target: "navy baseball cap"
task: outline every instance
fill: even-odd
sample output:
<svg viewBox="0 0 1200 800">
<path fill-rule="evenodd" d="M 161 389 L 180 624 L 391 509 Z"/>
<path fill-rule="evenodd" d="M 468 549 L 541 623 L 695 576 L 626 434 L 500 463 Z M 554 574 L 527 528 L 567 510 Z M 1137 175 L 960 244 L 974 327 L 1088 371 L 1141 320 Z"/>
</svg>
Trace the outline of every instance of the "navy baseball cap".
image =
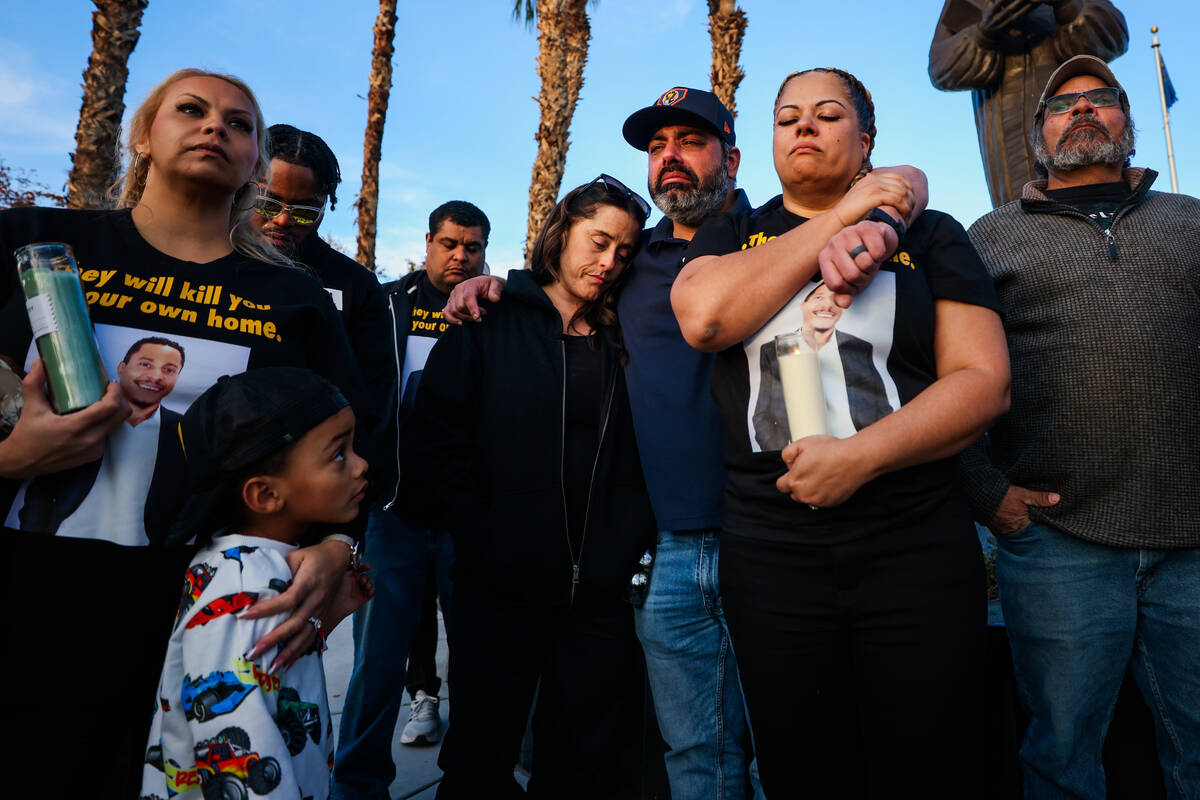
<svg viewBox="0 0 1200 800">
<path fill-rule="evenodd" d="M 205 539 L 237 509 L 226 508 L 234 483 L 248 467 L 299 440 L 308 432 L 350 404 L 333 384 L 308 369 L 289 367 L 265 367 L 221 378 L 190 405 L 179 424 L 179 435 L 187 465 L 190 494 L 170 533 L 171 540 L 185 542 L 196 536 Z"/>
<path fill-rule="evenodd" d="M 654 104 L 636 111 L 628 117 L 623 126 L 623 136 L 629 144 L 639 150 L 646 151 L 652 136 L 664 126 L 694 124 L 713 133 L 729 145 L 734 145 L 736 140 L 733 116 L 723 103 L 712 92 L 686 87 L 674 87 L 660 95 Z"/>
</svg>

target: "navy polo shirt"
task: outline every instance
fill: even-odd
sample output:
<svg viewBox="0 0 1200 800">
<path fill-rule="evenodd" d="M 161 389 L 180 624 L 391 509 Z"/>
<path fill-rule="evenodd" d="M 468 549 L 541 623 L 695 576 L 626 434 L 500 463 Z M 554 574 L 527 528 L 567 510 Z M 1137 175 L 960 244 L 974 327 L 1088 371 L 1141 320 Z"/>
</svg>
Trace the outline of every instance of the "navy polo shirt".
<svg viewBox="0 0 1200 800">
<path fill-rule="evenodd" d="M 642 246 L 632 264 L 617 305 L 628 356 L 625 373 L 635 430 L 645 478 L 658 527 L 666 531 L 720 528 L 724 480 L 722 427 L 709 385 L 715 356 L 692 349 L 684 340 L 670 303 L 670 292 L 689 242 L 673 236 L 673 222 L 665 216 L 655 227 L 643 232 Z M 733 210 L 751 210 L 745 192 L 738 189 Z"/>
</svg>

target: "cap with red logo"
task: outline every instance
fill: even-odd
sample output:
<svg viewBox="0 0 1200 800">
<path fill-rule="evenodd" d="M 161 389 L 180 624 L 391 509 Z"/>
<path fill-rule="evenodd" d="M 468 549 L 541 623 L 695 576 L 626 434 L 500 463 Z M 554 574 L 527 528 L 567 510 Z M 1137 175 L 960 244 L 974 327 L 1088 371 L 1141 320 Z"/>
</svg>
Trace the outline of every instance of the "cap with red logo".
<svg viewBox="0 0 1200 800">
<path fill-rule="evenodd" d="M 647 150 L 651 137 L 664 126 L 694 124 L 713 133 L 731 146 L 735 144 L 736 139 L 733 116 L 723 103 L 712 92 L 686 87 L 673 87 L 660 95 L 654 104 L 633 113 L 624 123 L 623 134 L 627 142 L 639 150 Z"/>
</svg>

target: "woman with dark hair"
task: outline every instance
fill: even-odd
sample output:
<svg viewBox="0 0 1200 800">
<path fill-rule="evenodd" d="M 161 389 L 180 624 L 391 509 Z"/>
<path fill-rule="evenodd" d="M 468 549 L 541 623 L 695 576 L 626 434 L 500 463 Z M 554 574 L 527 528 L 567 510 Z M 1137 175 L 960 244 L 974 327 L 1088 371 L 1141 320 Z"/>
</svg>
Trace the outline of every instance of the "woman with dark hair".
<svg viewBox="0 0 1200 800">
<path fill-rule="evenodd" d="M 568 193 L 550 214 L 532 249 L 530 270 L 511 270 L 502 301 L 491 308 L 486 324 L 447 329 L 428 358 L 412 412 L 401 433 L 401 485 L 409 503 L 452 532 L 456 554 L 450 724 L 438 761 L 445 773 L 438 798 L 522 797 L 512 775 L 535 693 L 533 762 L 527 797 L 612 799 L 638 796 L 640 739 L 642 679 L 641 655 L 624 589 L 655 530 L 636 445 L 621 363 L 623 356 L 613 293 L 635 250 L 649 206 L 620 182 L 605 175 Z"/>
<path fill-rule="evenodd" d="M 712 387 L 725 424 L 727 486 L 720 575 L 724 602 L 754 731 L 763 788 L 768 797 L 858 798 L 886 796 L 956 798 L 978 796 L 982 673 L 985 595 L 981 550 L 966 506 L 952 482 L 954 457 L 1007 409 L 1009 367 L 993 286 L 961 226 L 949 216 L 924 208 L 923 176 L 910 168 L 870 171 L 875 134 L 871 96 L 858 80 L 841 69 L 816 69 L 787 76 L 775 101 L 773 151 L 783 193 L 755 211 L 718 217 L 697 232 L 671 296 L 685 339 L 700 349 L 718 352 Z M 805 326 L 804 300 L 823 275 L 840 296 L 835 333 L 856 337 L 869 380 L 855 380 L 844 358 L 819 359 L 829 433 L 765 446 L 755 436 L 756 394 L 773 384 L 760 378 L 761 353 L 776 335 Z"/>
<path fill-rule="evenodd" d="M 179 412 L 220 375 L 273 364 L 309 367 L 340 387 L 361 419 L 373 417 L 336 311 L 321 286 L 274 249 L 248 220 L 266 168 L 264 117 L 249 87 L 235 77 L 184 68 L 163 79 L 131 117 L 128 142 L 131 165 L 119 185 L 118 210 L 14 209 L 0 212 L 0 269 L 10 290 L 0 310 L 0 353 L 19 366 L 30 365 L 24 384 L 25 410 L 9 437 L 0 443 L 0 499 L 6 515 L 6 606 L 24 608 L 19 638 L 27 659 L 10 659 L 4 685 L 27 687 L 32 673 L 43 690 L 10 692 L 7 718 L 22 734 L 12 757 L 34 774 L 58 775 L 66 758 L 70 773 L 108 795 L 135 797 L 140 783 L 157 677 L 180 596 L 180 583 L 194 547 L 170 525 L 186 495 L 186 475 L 163 469 L 165 447 L 180 440 L 159 414 L 130 426 L 130 406 L 115 383 L 96 404 L 73 414 L 55 415 L 46 400 L 42 362 L 31 358 L 33 336 L 21 293 L 14 288 L 14 249 L 35 242 L 66 242 L 73 248 L 93 324 L 110 369 L 132 340 L 163 336 L 188 348 L 188 365 L 168 397 L 150 381 L 141 382 L 143 402 L 168 402 Z M 280 667 L 312 647 L 320 625 L 337 623 L 325 614 L 333 591 L 351 563 L 352 526 L 289 557 L 296 574 L 291 589 L 247 614 L 264 617 L 294 609 L 291 617 L 266 637 L 251 658 L 285 641 Z M 56 535 L 37 522 L 21 522 L 25 493 L 33 478 L 47 487 L 47 503 L 63 505 L 81 485 L 92 512 L 75 516 L 69 534 Z M 78 717 L 81 704 L 97 706 L 96 725 L 67 724 Z M 62 509 L 51 508 L 39 518 L 55 519 Z"/>
</svg>

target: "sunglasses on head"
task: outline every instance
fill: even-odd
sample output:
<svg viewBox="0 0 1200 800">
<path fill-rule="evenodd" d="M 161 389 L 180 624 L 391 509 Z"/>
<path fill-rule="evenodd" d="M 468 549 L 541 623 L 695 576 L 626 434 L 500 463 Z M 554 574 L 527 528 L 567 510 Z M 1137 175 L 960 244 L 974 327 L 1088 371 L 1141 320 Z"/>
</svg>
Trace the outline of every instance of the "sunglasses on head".
<svg viewBox="0 0 1200 800">
<path fill-rule="evenodd" d="M 287 211 L 293 223 L 300 226 L 306 226 L 315 225 L 323 217 L 323 207 L 316 207 L 301 205 L 290 205 L 260 193 L 255 202 L 254 211 L 261 216 L 268 219 L 272 219 Z"/>
<path fill-rule="evenodd" d="M 644 219 L 649 217 L 650 211 L 650 206 L 643 198 L 620 181 L 612 176 L 602 173 L 588 185 L 588 189 L 598 183 L 602 184 L 610 190 L 634 201 L 641 211 Z"/>
<path fill-rule="evenodd" d="M 1081 92 L 1067 93 L 1053 96 L 1043 101 L 1043 107 L 1048 114 L 1055 115 L 1065 113 L 1074 107 L 1080 97 L 1086 97 L 1091 105 L 1097 108 L 1107 108 L 1119 105 L 1123 90 L 1113 87 L 1103 87 Z"/>
</svg>

